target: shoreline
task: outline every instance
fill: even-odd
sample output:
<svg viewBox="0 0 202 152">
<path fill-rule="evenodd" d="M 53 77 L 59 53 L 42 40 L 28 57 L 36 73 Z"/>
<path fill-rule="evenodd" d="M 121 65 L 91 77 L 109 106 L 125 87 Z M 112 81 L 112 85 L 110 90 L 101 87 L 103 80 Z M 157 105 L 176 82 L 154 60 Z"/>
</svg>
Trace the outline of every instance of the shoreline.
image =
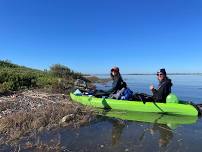
<svg viewBox="0 0 202 152">
<path fill-rule="evenodd" d="M 89 123 L 95 119 L 95 114 L 93 109 L 86 107 L 71 101 L 69 95 L 61 94 L 55 94 L 43 92 L 36 90 L 28 90 L 22 92 L 7 96 L 0 96 L 0 132 L 1 134 L 0 145 L 7 144 L 11 144 L 19 141 L 23 137 L 30 137 L 46 129 L 65 127 L 72 128 L 78 128 L 83 125 Z"/>
</svg>

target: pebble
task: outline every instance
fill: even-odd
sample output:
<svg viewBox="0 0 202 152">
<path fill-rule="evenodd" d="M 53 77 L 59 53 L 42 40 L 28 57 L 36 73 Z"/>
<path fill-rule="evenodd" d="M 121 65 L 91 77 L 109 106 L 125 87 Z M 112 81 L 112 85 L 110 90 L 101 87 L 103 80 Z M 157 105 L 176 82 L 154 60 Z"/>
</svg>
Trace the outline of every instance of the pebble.
<svg viewBox="0 0 202 152">
<path fill-rule="evenodd" d="M 70 114 L 68 115 L 63 117 L 61 121 L 61 123 L 67 122 L 71 120 L 72 118 L 73 120 L 74 114 Z"/>
<path fill-rule="evenodd" d="M 104 145 L 100 145 L 101 148 L 104 148 Z"/>
</svg>

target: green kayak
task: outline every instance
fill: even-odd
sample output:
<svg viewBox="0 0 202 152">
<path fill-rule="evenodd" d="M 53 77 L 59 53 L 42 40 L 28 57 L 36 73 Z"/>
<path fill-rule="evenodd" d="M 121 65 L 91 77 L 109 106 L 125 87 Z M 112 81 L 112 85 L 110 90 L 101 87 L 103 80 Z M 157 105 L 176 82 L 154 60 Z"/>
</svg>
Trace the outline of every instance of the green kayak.
<svg viewBox="0 0 202 152">
<path fill-rule="evenodd" d="M 165 113 L 171 115 L 179 115 L 196 116 L 199 114 L 198 113 L 197 109 L 193 106 L 189 104 L 177 103 L 161 103 L 147 102 L 144 104 L 143 102 L 139 101 L 134 101 L 118 100 L 112 99 L 100 98 L 85 96 L 78 96 L 71 93 L 70 96 L 72 100 L 80 103 L 84 105 L 100 108 L 107 108 L 115 110 L 130 111 L 139 112 L 158 113 Z"/>
</svg>

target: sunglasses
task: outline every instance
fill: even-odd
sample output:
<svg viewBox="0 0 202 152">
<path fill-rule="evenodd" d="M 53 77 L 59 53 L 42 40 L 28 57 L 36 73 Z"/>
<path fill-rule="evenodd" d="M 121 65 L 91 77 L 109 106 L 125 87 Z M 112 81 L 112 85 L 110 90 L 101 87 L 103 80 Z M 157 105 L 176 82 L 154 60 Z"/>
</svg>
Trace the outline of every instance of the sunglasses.
<svg viewBox="0 0 202 152">
<path fill-rule="evenodd" d="M 157 73 L 157 76 L 162 76 L 164 74 L 160 73 Z"/>
</svg>

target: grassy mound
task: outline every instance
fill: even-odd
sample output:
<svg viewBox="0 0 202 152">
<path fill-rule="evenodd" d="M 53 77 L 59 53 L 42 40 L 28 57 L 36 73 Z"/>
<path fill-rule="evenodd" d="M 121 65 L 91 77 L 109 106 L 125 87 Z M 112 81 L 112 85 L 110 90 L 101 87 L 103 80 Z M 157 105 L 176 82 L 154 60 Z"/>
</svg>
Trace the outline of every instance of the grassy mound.
<svg viewBox="0 0 202 152">
<path fill-rule="evenodd" d="M 57 64 L 50 67 L 50 70 L 47 70 L 43 71 L 13 64 L 7 61 L 0 61 L 0 93 L 4 93 L 21 90 L 23 89 L 40 88 L 44 88 L 51 89 L 57 91 L 62 91 L 64 92 L 69 90 L 73 85 L 73 84 L 76 79 L 80 79 L 87 80 L 80 73 L 76 73 L 67 67 L 62 65 Z"/>
</svg>

